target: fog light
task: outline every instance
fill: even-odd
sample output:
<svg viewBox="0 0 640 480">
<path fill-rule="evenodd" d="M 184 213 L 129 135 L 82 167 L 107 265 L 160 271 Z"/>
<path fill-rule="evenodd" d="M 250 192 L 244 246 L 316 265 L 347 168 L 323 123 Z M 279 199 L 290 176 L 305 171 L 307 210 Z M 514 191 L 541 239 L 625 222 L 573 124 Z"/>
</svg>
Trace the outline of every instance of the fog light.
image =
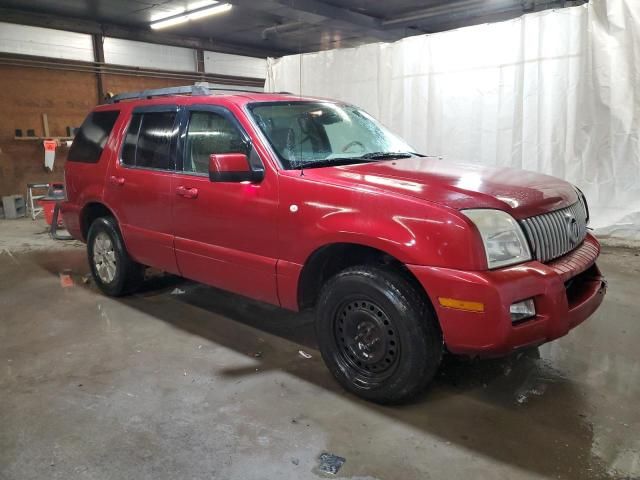
<svg viewBox="0 0 640 480">
<path fill-rule="evenodd" d="M 515 323 L 528 318 L 533 317 L 536 315 L 534 300 L 532 299 L 528 299 L 520 302 L 514 303 L 510 306 L 510 312 L 512 323 Z"/>
</svg>

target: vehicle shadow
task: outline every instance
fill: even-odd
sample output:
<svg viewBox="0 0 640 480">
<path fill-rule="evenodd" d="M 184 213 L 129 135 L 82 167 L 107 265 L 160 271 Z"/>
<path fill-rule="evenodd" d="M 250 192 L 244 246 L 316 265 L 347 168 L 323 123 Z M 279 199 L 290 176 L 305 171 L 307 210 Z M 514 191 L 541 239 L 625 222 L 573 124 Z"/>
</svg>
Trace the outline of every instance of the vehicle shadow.
<svg viewBox="0 0 640 480">
<path fill-rule="evenodd" d="M 157 274 L 148 279 L 141 291 L 135 295 L 115 300 L 207 341 L 256 358 L 260 372 L 277 370 L 290 374 L 342 396 L 360 406 L 438 437 L 444 442 L 461 446 L 475 456 L 486 457 L 534 473 L 555 478 L 606 479 L 611 478 L 601 460 L 592 453 L 594 436 L 580 387 L 560 372 L 534 348 L 501 359 L 480 361 L 446 356 L 436 378 L 424 395 L 409 404 L 400 406 L 381 406 L 363 401 L 341 389 L 324 366 L 316 346 L 312 314 L 294 313 L 174 276 Z M 257 373 L 254 365 L 248 367 L 223 369 L 219 374 L 239 379 Z M 60 262 L 43 256 L 35 258 L 43 268 L 56 275 L 60 270 Z M 88 270 L 83 256 L 66 262 L 76 275 L 84 275 Z M 95 285 L 76 282 L 82 287 L 96 291 Z M 328 441 L 338 446 L 343 440 L 337 437 Z M 302 358 L 298 350 L 310 353 L 312 358 Z"/>
</svg>

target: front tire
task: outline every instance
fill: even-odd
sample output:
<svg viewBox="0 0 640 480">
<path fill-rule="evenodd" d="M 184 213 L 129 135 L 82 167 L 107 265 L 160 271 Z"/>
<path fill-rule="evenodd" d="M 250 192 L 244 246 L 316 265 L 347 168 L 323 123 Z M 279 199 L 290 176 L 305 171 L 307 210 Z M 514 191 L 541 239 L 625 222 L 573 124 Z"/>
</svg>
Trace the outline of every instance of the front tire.
<svg viewBox="0 0 640 480">
<path fill-rule="evenodd" d="M 371 266 L 359 266 L 346 269 L 329 280 L 322 290 L 317 304 L 316 332 L 323 359 L 334 376 L 346 389 L 367 400 L 385 404 L 406 402 L 423 391 L 436 373 L 441 361 L 443 350 L 442 335 L 433 310 L 427 299 L 400 273 Z"/>
<path fill-rule="evenodd" d="M 94 281 L 101 291 L 110 296 L 120 296 L 132 293 L 140 287 L 144 278 L 144 266 L 133 261 L 127 252 L 115 219 L 111 217 L 102 217 L 93 221 L 89 229 L 87 240 L 87 247 L 89 264 Z"/>
</svg>

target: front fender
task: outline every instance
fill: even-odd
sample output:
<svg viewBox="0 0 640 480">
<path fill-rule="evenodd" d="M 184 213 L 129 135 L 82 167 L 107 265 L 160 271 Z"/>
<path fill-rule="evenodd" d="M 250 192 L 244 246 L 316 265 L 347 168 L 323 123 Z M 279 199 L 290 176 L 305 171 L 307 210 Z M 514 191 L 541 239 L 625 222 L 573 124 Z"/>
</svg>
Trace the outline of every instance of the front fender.
<svg viewBox="0 0 640 480">
<path fill-rule="evenodd" d="M 282 258 L 301 265 L 319 248 L 334 243 L 354 243 L 378 249 L 406 264 L 453 268 L 468 270 L 486 269 L 486 259 L 481 241 L 470 222 L 456 210 L 427 202 L 416 198 L 342 186 L 305 182 L 304 189 L 286 185 L 286 181 L 300 183 L 299 179 L 284 179 L 281 191 L 281 231 Z"/>
</svg>

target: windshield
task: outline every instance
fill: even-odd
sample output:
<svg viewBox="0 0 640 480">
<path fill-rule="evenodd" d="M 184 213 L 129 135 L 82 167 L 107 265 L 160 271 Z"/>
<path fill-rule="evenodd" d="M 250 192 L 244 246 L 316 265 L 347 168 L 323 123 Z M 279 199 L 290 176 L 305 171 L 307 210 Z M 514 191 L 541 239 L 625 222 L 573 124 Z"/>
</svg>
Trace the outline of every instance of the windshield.
<svg viewBox="0 0 640 480">
<path fill-rule="evenodd" d="M 272 102 L 250 104 L 249 108 L 255 120 L 280 158 L 282 164 L 285 169 L 309 168 L 359 162 L 408 157 L 414 155 L 412 148 L 399 138 L 392 134 L 363 111 L 351 106 L 320 102 Z"/>
</svg>

